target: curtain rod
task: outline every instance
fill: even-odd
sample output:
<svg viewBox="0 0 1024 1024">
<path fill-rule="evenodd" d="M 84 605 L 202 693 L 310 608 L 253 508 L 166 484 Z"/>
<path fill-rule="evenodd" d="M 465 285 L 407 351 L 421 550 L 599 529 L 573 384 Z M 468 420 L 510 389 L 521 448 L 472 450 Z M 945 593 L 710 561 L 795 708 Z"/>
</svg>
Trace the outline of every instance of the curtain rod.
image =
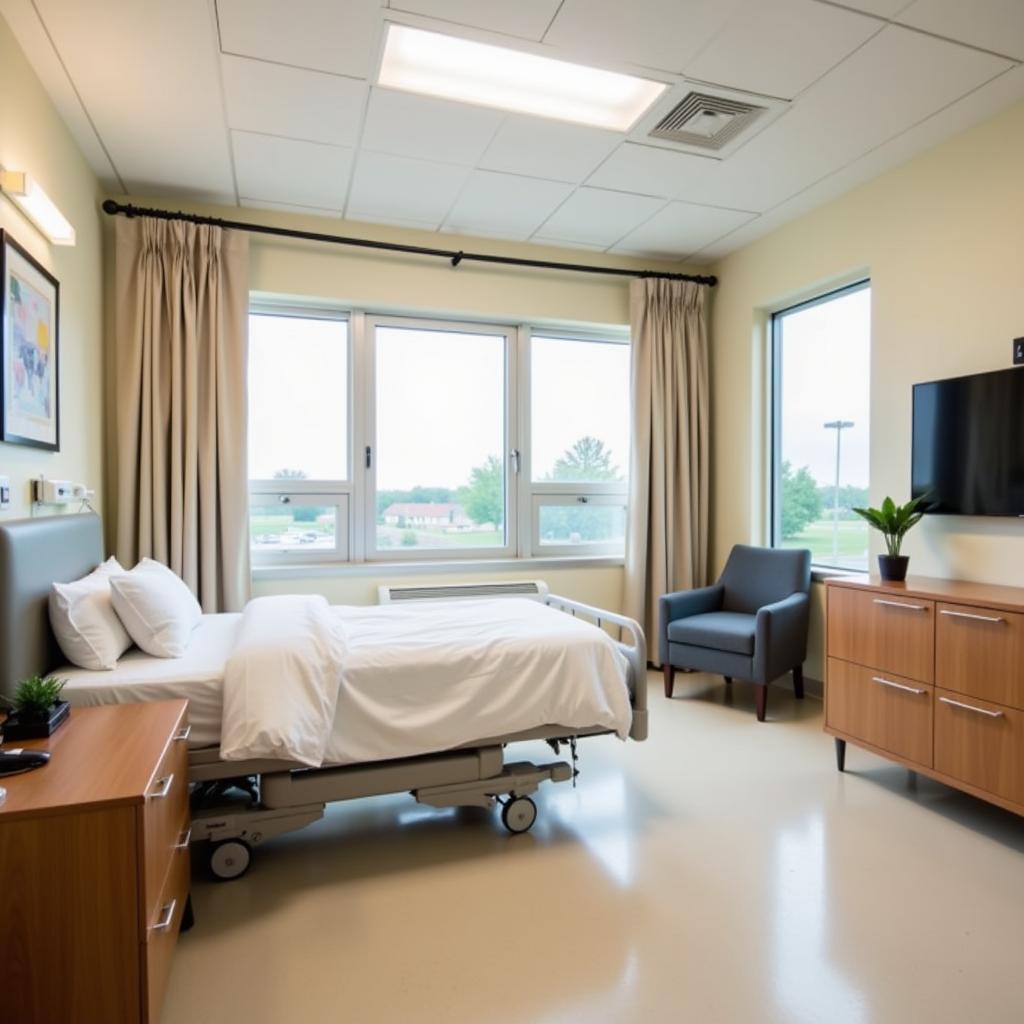
<svg viewBox="0 0 1024 1024">
<path fill-rule="evenodd" d="M 464 261 L 571 272 L 630 277 L 689 281 L 714 287 L 718 277 L 567 263 L 427 247 L 277 227 L 269 225 L 229 220 L 208 216 L 123 204 L 108 198 L 102 205 L 103 211 L 109 215 L 123 214 L 128 217 L 147 216 L 167 220 L 177 220 L 254 233 L 386 251 L 446 258 L 454 268 Z"/>
</svg>

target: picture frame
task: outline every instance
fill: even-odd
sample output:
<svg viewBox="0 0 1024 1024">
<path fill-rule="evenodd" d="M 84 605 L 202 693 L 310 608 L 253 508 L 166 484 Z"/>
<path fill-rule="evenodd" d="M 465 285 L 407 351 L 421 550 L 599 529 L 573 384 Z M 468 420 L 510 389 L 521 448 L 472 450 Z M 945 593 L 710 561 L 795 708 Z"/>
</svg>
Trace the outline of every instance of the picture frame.
<svg viewBox="0 0 1024 1024">
<path fill-rule="evenodd" d="M 0 228 L 0 441 L 55 451 L 60 451 L 59 353 L 59 281 L 4 230 Z"/>
</svg>

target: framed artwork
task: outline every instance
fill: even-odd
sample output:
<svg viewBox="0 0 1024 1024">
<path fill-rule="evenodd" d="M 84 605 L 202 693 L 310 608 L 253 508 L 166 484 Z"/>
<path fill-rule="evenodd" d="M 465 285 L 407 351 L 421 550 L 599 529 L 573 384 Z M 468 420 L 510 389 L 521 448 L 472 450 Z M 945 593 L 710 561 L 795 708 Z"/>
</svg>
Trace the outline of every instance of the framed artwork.
<svg viewBox="0 0 1024 1024">
<path fill-rule="evenodd" d="M 0 229 L 0 328 L 0 381 L 2 388 L 0 407 L 0 440 L 59 452 L 59 282 L 4 231 Z"/>
</svg>

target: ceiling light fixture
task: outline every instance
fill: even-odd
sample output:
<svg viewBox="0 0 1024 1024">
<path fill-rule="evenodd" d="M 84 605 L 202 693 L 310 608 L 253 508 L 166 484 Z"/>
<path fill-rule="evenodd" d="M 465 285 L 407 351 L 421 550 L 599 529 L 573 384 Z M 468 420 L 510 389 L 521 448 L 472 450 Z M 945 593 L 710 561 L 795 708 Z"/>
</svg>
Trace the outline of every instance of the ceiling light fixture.
<svg viewBox="0 0 1024 1024">
<path fill-rule="evenodd" d="M 75 230 L 56 205 L 39 185 L 26 172 L 0 170 L 0 190 L 11 198 L 22 210 L 29 219 L 56 245 L 73 246 L 76 240 Z"/>
<path fill-rule="evenodd" d="M 527 114 L 626 132 L 666 89 L 666 84 L 624 74 L 390 23 L 377 84 L 391 88 Z"/>
</svg>

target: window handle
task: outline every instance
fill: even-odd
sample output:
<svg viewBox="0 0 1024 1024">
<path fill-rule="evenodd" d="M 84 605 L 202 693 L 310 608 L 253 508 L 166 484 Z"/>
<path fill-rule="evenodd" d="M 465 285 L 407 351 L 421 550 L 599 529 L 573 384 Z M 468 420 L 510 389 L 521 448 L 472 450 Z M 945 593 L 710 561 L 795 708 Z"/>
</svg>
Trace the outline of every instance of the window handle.
<svg viewBox="0 0 1024 1024">
<path fill-rule="evenodd" d="M 511 462 L 511 468 L 514 475 L 519 475 L 520 471 L 520 453 L 519 449 L 514 448 L 510 450 L 509 455 Z"/>
<path fill-rule="evenodd" d="M 372 466 L 372 451 L 371 446 L 367 445 L 365 448 L 365 468 L 369 470 Z"/>
<path fill-rule="evenodd" d="M 287 495 L 282 495 L 278 497 L 281 504 L 289 504 L 291 501 L 291 497 Z"/>
</svg>

